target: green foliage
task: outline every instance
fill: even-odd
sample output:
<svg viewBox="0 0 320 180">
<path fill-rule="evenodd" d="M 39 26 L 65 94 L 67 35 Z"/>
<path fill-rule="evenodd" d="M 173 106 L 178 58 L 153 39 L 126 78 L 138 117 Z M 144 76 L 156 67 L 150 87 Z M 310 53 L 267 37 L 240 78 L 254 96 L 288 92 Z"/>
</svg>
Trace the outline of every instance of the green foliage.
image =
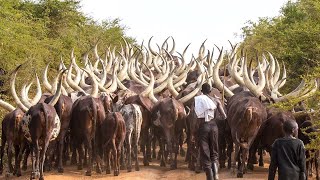
<svg viewBox="0 0 320 180">
<path fill-rule="evenodd" d="M 254 57 L 256 53 L 266 53 L 266 50 L 270 52 L 279 60 L 284 62 L 287 68 L 289 77 L 288 76 L 285 91 L 288 92 L 295 88 L 302 78 L 310 83 L 312 79 L 320 77 L 320 43 L 320 1 L 310 0 L 298 0 L 296 1 L 288 1 L 281 9 L 279 16 L 271 18 L 261 18 L 256 22 L 249 21 L 246 26 L 242 28 L 242 35 L 243 39 L 242 48 L 244 48 L 248 56 Z M 315 111 L 311 114 L 311 118 L 316 127 L 320 127 L 320 117 L 319 106 L 320 95 L 319 91 L 314 95 L 305 100 L 307 108 L 307 110 L 313 109 Z M 289 102 L 273 104 L 272 106 L 286 110 L 290 110 L 302 99 L 297 98 L 293 99 L 290 99 Z M 320 148 L 320 132 L 313 133 L 314 137 L 311 144 L 306 147 L 311 148 Z"/>
<path fill-rule="evenodd" d="M 320 18 L 320 1 L 308 0 L 299 0 L 295 2 L 288 1 L 281 9 L 281 13 L 279 16 L 271 18 L 260 18 L 258 22 L 249 21 L 247 26 L 242 28 L 242 36 L 244 39 L 242 47 L 246 49 L 249 55 L 253 56 L 256 51 L 259 53 L 264 53 L 268 51 L 272 52 L 278 60 L 283 61 L 288 69 L 289 76 L 287 84 L 291 85 L 291 89 L 299 83 L 300 76 L 314 71 L 313 67 L 319 66 L 320 50 L 320 26 L 319 22 Z"/>
<path fill-rule="evenodd" d="M 8 90 L 8 77 L 14 68 L 23 63 L 27 62 L 18 73 L 17 80 L 17 89 L 20 89 L 23 83 L 34 78 L 34 72 L 38 72 L 42 77 L 42 72 L 46 64 L 50 63 L 49 76 L 49 80 L 56 75 L 56 68 L 62 58 L 68 65 L 70 61 L 70 54 L 73 48 L 77 61 L 80 61 L 82 54 L 92 48 L 95 43 L 99 42 L 99 52 L 105 52 L 105 48 L 110 47 L 114 47 L 121 48 L 120 44 L 124 44 L 122 36 L 130 43 L 134 43 L 135 39 L 125 36 L 126 27 L 122 25 L 119 19 L 107 19 L 100 23 L 84 15 L 80 10 L 80 4 L 78 0 L 66 0 L 62 1 L 58 0 L 0 0 L 0 67 L 8 73 L 4 76 L 0 76 L 0 80 L 5 80 L 6 83 L 4 87 L 0 87 L 0 91 Z M 0 115 L 4 113 L 1 110 Z"/>
</svg>

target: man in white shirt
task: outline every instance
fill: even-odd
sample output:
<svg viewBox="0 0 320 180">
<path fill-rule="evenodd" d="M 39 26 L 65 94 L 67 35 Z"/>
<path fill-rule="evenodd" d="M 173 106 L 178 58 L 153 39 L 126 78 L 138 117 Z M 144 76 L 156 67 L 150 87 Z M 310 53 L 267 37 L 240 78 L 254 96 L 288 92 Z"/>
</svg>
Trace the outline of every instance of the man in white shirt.
<svg viewBox="0 0 320 180">
<path fill-rule="evenodd" d="M 226 115 L 223 109 L 223 107 L 220 101 L 210 96 L 209 95 L 211 91 L 211 87 L 208 83 L 202 84 L 202 90 L 201 90 L 203 94 L 195 97 L 195 112 L 197 116 L 199 123 L 198 137 L 200 150 L 200 161 L 203 168 L 206 173 L 207 180 L 218 180 L 218 156 L 219 158 L 218 151 L 218 128 L 215 121 L 215 112 L 217 108 L 222 115 L 226 120 Z"/>
</svg>

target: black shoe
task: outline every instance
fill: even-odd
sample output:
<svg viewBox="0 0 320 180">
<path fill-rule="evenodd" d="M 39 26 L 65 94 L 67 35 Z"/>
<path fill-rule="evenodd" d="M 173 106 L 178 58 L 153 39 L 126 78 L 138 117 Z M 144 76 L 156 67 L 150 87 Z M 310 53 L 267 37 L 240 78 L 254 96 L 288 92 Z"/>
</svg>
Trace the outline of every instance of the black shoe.
<svg viewBox="0 0 320 180">
<path fill-rule="evenodd" d="M 212 169 L 207 169 L 205 170 L 206 174 L 206 179 L 209 180 L 213 180 L 213 174 Z"/>
<path fill-rule="evenodd" d="M 213 177 L 214 180 L 218 180 L 219 179 L 218 172 L 218 164 L 216 163 L 212 163 L 212 167 Z"/>
</svg>

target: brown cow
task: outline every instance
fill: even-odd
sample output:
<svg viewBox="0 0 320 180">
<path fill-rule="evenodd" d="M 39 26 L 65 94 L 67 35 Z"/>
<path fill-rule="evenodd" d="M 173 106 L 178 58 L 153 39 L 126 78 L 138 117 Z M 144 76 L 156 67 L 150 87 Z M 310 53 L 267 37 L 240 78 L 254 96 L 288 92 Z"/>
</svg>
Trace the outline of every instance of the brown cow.
<svg viewBox="0 0 320 180">
<path fill-rule="evenodd" d="M 247 164 L 248 168 L 249 169 L 253 170 L 253 163 L 255 158 L 255 154 L 258 148 L 263 149 L 264 149 L 271 154 L 272 146 L 272 145 L 277 138 L 280 138 L 284 136 L 284 133 L 282 129 L 283 123 L 288 120 L 296 120 L 291 112 L 283 112 L 279 110 L 272 110 L 272 112 L 269 111 L 269 115 L 268 119 L 264 122 L 263 122 L 251 147 L 250 146 L 248 165 Z M 263 166 L 263 162 L 262 155 L 260 152 L 259 166 Z"/>
<path fill-rule="evenodd" d="M 235 155 L 233 160 L 232 165 L 235 169 L 237 158 L 237 156 L 242 157 L 239 161 L 239 166 L 238 170 L 237 177 L 243 177 L 243 172 L 248 155 L 249 149 L 252 144 L 259 129 L 261 125 L 267 118 L 267 113 L 266 108 L 261 102 L 261 101 L 249 92 L 244 91 L 234 95 L 229 99 L 227 107 L 227 117 L 228 126 L 232 139 L 229 138 L 229 145 L 228 149 L 230 150 L 232 145 L 232 140 L 235 144 Z M 229 157 L 231 157 L 231 151 L 228 152 Z"/>
<path fill-rule="evenodd" d="M 152 112 L 153 118 L 154 121 L 160 125 L 164 133 L 164 136 L 167 144 L 168 150 L 170 156 L 171 164 L 170 168 L 172 169 L 176 169 L 177 167 L 178 142 L 177 137 L 180 137 L 180 134 L 183 133 L 183 128 L 185 128 L 185 124 L 186 114 L 184 107 L 182 103 L 174 99 L 170 98 L 166 98 L 162 99 L 154 105 Z M 164 146 L 164 143 L 161 143 L 162 146 Z M 161 149 L 165 149 L 164 147 Z M 174 156 L 173 158 L 173 154 L 174 152 Z M 164 158 L 164 154 L 163 157 L 161 158 Z"/>
<path fill-rule="evenodd" d="M 118 176 L 120 172 L 120 159 L 121 149 L 125 140 L 126 132 L 125 122 L 121 114 L 121 113 L 118 112 L 108 113 L 105 119 L 101 125 L 101 129 L 99 133 L 101 137 L 100 141 L 102 145 L 102 149 L 105 151 L 106 159 L 105 158 L 106 162 L 105 161 L 106 167 L 106 174 L 110 174 L 110 149 L 112 152 L 114 163 L 114 176 Z"/>
<path fill-rule="evenodd" d="M 93 156 L 97 154 L 99 139 L 100 135 L 99 134 L 101 125 L 104 120 L 106 115 L 105 110 L 105 103 L 108 103 L 110 101 L 105 102 L 105 95 L 99 98 L 95 98 L 91 96 L 84 96 L 75 101 L 72 108 L 72 113 L 70 122 L 71 138 L 73 142 L 74 147 L 78 150 L 79 157 L 78 168 L 80 171 L 83 167 L 82 161 L 84 157 L 82 146 L 83 142 L 88 151 L 89 157 L 89 162 L 86 173 L 87 176 L 91 176 L 91 171 L 93 164 L 92 160 L 97 157 Z M 101 169 L 100 164 L 98 159 L 95 159 L 98 164 L 96 170 L 99 173 L 101 173 Z"/>
<path fill-rule="evenodd" d="M 59 173 L 63 173 L 64 169 L 63 168 L 63 163 L 62 163 L 64 148 L 64 141 L 66 137 L 67 132 L 69 129 L 69 127 L 71 115 L 72 101 L 70 97 L 63 95 L 61 95 L 58 100 L 54 107 L 55 107 L 57 113 L 60 118 L 61 122 L 61 127 L 59 135 L 55 141 L 51 143 L 53 145 L 52 146 L 56 147 L 55 144 L 57 144 L 58 150 L 58 171 Z M 53 97 L 54 96 L 48 96 L 44 101 L 45 103 L 49 103 Z M 55 148 L 53 148 L 52 151 L 55 151 Z M 49 162 L 50 164 L 52 163 L 50 162 Z"/>
<path fill-rule="evenodd" d="M 3 161 L 4 149 L 7 141 L 8 145 L 7 153 L 8 161 L 7 161 L 9 169 L 9 173 L 17 173 L 18 177 L 21 173 L 22 172 L 13 172 L 12 159 L 12 157 L 13 147 L 15 151 L 15 167 L 17 171 L 18 162 L 18 158 L 17 158 L 22 143 L 26 143 L 23 141 L 25 140 L 20 128 L 19 129 L 19 124 L 24 114 L 23 110 L 17 109 L 16 109 L 8 114 L 7 113 L 2 122 L 2 130 L 0 156 L 0 174 L 2 174 L 3 170 Z"/>
</svg>

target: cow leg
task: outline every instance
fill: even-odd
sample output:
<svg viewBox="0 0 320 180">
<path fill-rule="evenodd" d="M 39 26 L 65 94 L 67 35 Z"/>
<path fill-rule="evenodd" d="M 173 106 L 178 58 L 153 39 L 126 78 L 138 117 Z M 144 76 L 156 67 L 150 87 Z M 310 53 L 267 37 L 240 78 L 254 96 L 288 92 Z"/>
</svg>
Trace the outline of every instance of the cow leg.
<svg viewBox="0 0 320 180">
<path fill-rule="evenodd" d="M 60 137 L 58 143 L 59 148 L 57 149 L 59 149 L 58 162 L 59 160 L 58 165 L 58 171 L 59 173 L 63 173 L 64 171 L 63 166 L 63 162 L 62 158 L 63 160 L 64 144 L 64 140 L 66 133 L 66 132 L 64 129 L 62 132 L 61 130 L 59 135 Z"/>
<path fill-rule="evenodd" d="M 3 172 L 3 162 L 4 150 L 6 142 L 6 137 L 4 131 L 4 129 L 2 129 L 2 134 L 1 138 L 2 137 L 1 141 L 0 154 L 0 174 L 4 173 Z"/>
<path fill-rule="evenodd" d="M 105 157 L 105 162 L 106 174 L 111 174 L 110 158 L 110 149 L 111 148 L 107 147 L 105 153 L 106 159 Z"/>
<path fill-rule="evenodd" d="M 263 156 L 263 148 L 259 148 L 259 165 L 260 167 L 264 167 Z"/>
<path fill-rule="evenodd" d="M 7 156 L 8 154 L 8 163 L 7 161 L 8 165 L 8 173 L 13 173 L 12 159 L 13 143 L 10 139 L 10 141 L 8 141 Z"/>
<path fill-rule="evenodd" d="M 234 158 L 233 158 L 231 163 L 232 171 L 234 174 L 236 171 L 236 163 L 238 159 L 238 155 L 240 150 L 240 146 L 236 144 L 235 143 L 235 147 Z M 231 156 L 232 155 L 228 156 L 231 157 Z"/>
<path fill-rule="evenodd" d="M 87 151 L 88 155 L 88 159 L 87 170 L 85 174 L 87 176 L 91 176 L 92 174 L 92 165 L 93 167 L 92 158 L 93 152 L 92 147 L 92 143 L 90 139 L 89 138 L 88 136 L 85 141 L 85 147 L 87 150 L 85 150 L 85 162 L 87 158 L 86 151 Z"/>
<path fill-rule="evenodd" d="M 112 139 L 112 153 L 114 165 L 114 176 L 118 176 L 119 174 L 119 169 L 117 160 L 118 160 L 117 154 L 117 150 L 116 146 L 115 139 Z"/>
<path fill-rule="evenodd" d="M 74 147 L 77 149 L 78 153 L 78 165 L 77 169 L 80 170 L 84 169 L 83 168 L 83 156 L 84 156 L 83 152 L 83 148 L 81 143 L 77 143 L 76 145 L 78 146 Z M 76 154 L 76 152 L 72 153 L 75 154 Z"/>
<path fill-rule="evenodd" d="M 147 156 L 147 149 L 148 139 L 149 141 L 148 137 L 149 133 L 147 128 L 143 128 L 141 131 L 142 138 L 141 141 L 141 149 L 143 153 L 143 160 L 144 166 L 149 166 L 149 162 Z"/>
<path fill-rule="evenodd" d="M 135 132 L 135 137 L 133 143 L 134 141 L 134 147 L 133 145 L 134 152 L 135 158 L 134 156 L 135 160 L 135 170 L 138 171 L 140 170 L 139 166 L 138 153 L 138 149 L 139 137 L 139 133 L 137 132 Z"/>
<path fill-rule="evenodd" d="M 20 158 L 20 162 L 23 154 L 24 151 L 25 153 L 22 167 L 23 172 L 24 171 L 28 170 L 27 169 L 27 161 L 29 156 L 31 152 L 30 147 L 27 143 L 28 142 L 23 142 L 24 148 L 21 148 L 24 150 L 20 153 L 22 153 Z"/>
<path fill-rule="evenodd" d="M 16 176 L 19 177 L 21 176 L 20 161 L 21 163 L 22 156 L 25 149 L 25 144 L 26 143 L 22 142 L 18 152 L 18 154 L 16 158 L 16 163 L 15 167 L 16 171 Z"/>
<path fill-rule="evenodd" d="M 152 152 L 152 158 L 155 159 L 157 158 L 156 149 L 156 138 L 154 134 L 152 138 L 151 138 Z"/>
<path fill-rule="evenodd" d="M 76 154 L 77 148 L 77 146 L 74 142 L 73 145 L 71 148 L 72 149 L 71 162 L 70 164 L 73 165 L 77 164 L 77 159 L 76 161 L 77 156 L 77 152 Z M 79 152 L 79 149 L 78 150 Z"/>
<path fill-rule="evenodd" d="M 84 154 L 83 158 L 84 160 L 83 164 L 86 168 L 88 165 L 88 161 L 87 163 L 88 157 L 88 147 L 86 146 L 84 146 Z"/>
<path fill-rule="evenodd" d="M 34 153 L 33 160 L 33 167 L 34 177 L 32 177 L 38 179 L 40 178 L 39 165 L 39 160 L 40 156 L 39 149 L 39 144 L 38 140 L 35 140 L 35 142 L 33 142 L 33 155 Z"/>
<path fill-rule="evenodd" d="M 46 156 L 46 152 L 48 148 L 51 137 L 51 134 L 45 138 L 44 145 L 42 147 L 40 157 L 41 157 L 40 160 L 40 176 L 39 180 L 44 180 L 43 172 L 44 168 L 44 164 Z"/>
<path fill-rule="evenodd" d="M 18 165 L 20 166 L 20 164 L 18 164 L 19 160 L 18 162 L 18 158 L 20 150 L 20 145 L 15 145 L 14 150 L 15 148 L 15 165 L 13 174 L 16 174 L 17 173 Z"/>
<path fill-rule="evenodd" d="M 164 151 L 165 147 L 165 140 L 161 138 L 159 141 L 160 149 L 159 151 L 161 152 L 161 157 L 160 155 L 161 159 L 160 167 L 166 167 L 165 154 L 165 149 Z"/>
<path fill-rule="evenodd" d="M 131 139 L 132 131 L 129 130 L 126 134 L 127 138 L 126 136 L 126 145 L 127 153 L 126 151 L 127 159 L 127 171 L 130 172 L 132 171 L 132 167 L 131 152 L 132 152 L 131 147 L 131 143 L 132 145 Z"/>
</svg>

